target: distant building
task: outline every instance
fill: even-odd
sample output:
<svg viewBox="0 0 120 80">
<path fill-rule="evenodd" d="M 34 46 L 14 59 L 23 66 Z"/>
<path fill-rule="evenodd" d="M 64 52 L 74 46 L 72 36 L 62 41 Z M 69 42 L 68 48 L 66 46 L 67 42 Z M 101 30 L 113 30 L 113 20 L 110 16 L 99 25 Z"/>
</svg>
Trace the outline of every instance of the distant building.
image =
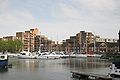
<svg viewBox="0 0 120 80">
<path fill-rule="evenodd" d="M 16 32 L 16 38 L 20 40 L 24 43 L 24 34 L 26 33 L 22 32 Z"/>
<path fill-rule="evenodd" d="M 65 47 L 61 49 L 64 51 L 69 52 L 86 53 L 92 53 L 96 52 L 100 53 L 113 52 L 117 52 L 118 50 L 118 45 L 117 41 L 119 40 L 115 39 L 103 38 L 100 38 L 100 36 L 96 36 L 91 32 L 80 31 L 80 32 L 75 35 L 77 36 L 70 36 L 70 38 L 65 40 L 63 40 L 62 48 L 63 47 Z"/>
<path fill-rule="evenodd" d="M 54 50 L 55 42 L 56 41 L 49 40 L 46 36 L 42 35 L 37 35 L 35 38 L 35 51 L 37 51 L 41 50 L 41 52 L 50 51 L 54 51 L 55 49 Z"/>
<path fill-rule="evenodd" d="M 0 41 L 4 39 L 2 38 L 0 38 Z"/>
<path fill-rule="evenodd" d="M 3 40 L 15 40 L 17 38 L 14 36 L 7 36 L 3 37 Z"/>
<path fill-rule="evenodd" d="M 117 39 L 101 38 L 95 38 L 95 43 L 91 43 L 89 46 L 89 48 L 88 48 L 90 53 L 96 52 L 99 53 L 109 53 L 118 52 L 118 46 Z"/>
<path fill-rule="evenodd" d="M 16 35 L 17 39 L 21 40 L 22 41 L 24 45 L 23 50 L 26 51 L 30 51 L 30 52 L 34 51 L 35 47 L 35 38 L 39 33 L 40 35 L 39 29 L 37 28 L 33 29 L 28 30 L 30 31 L 20 32 L 16 32 Z"/>
</svg>

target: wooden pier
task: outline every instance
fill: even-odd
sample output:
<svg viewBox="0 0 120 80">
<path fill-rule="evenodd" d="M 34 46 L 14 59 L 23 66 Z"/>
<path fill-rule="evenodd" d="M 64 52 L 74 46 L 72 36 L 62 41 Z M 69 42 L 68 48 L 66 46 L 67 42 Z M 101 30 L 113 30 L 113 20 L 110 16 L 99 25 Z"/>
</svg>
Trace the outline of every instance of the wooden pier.
<svg viewBox="0 0 120 80">
<path fill-rule="evenodd" d="M 87 73 L 79 72 L 71 72 L 72 74 L 72 78 L 74 78 L 80 80 L 112 80 L 112 78 L 107 75 L 103 75 L 91 73 Z"/>
</svg>

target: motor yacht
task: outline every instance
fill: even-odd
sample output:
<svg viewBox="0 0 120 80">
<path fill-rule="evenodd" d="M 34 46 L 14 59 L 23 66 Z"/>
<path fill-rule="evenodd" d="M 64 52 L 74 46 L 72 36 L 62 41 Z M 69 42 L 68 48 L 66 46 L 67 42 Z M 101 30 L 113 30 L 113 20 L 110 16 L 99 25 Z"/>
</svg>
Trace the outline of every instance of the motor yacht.
<svg viewBox="0 0 120 80">
<path fill-rule="evenodd" d="M 23 51 L 18 54 L 18 58 L 23 59 L 35 59 L 36 58 L 35 55 L 34 56 L 31 52 Z"/>
<path fill-rule="evenodd" d="M 41 52 L 43 53 L 39 53 L 38 56 L 35 57 L 38 59 L 56 59 L 60 58 L 60 56 L 53 52 Z"/>
</svg>

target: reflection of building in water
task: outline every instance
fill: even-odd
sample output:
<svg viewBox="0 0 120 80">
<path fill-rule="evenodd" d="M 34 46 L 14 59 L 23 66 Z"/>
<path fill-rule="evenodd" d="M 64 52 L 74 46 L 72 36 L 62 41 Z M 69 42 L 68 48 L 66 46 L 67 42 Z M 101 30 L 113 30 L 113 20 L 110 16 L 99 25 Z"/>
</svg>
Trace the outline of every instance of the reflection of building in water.
<svg viewBox="0 0 120 80">
<path fill-rule="evenodd" d="M 17 63 L 16 61 L 17 65 L 16 64 L 17 68 L 21 70 L 22 67 L 22 70 L 27 71 L 25 70 L 30 71 L 37 71 L 37 70 L 39 66 L 39 64 L 37 60 L 22 60 L 24 61 L 19 60 Z"/>
<path fill-rule="evenodd" d="M 106 62 L 105 64 L 101 62 L 101 64 L 99 60 L 90 58 L 91 59 L 79 59 L 71 60 L 70 59 L 69 64 L 71 68 L 76 68 L 74 69 L 79 68 L 79 70 L 83 70 L 86 71 L 90 69 L 92 70 L 93 69 L 98 68 L 105 67 L 110 63 L 107 64 Z"/>
<path fill-rule="evenodd" d="M 29 71 L 35 71 L 36 67 L 35 61 L 25 61 L 26 67 Z"/>
</svg>

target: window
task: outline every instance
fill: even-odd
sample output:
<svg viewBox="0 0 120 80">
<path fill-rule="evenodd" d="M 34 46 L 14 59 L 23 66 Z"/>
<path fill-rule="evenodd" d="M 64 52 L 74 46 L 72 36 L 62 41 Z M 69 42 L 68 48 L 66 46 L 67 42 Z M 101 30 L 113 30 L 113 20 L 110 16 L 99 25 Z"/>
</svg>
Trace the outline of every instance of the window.
<svg viewBox="0 0 120 80">
<path fill-rule="evenodd" d="M 6 58 L 4 57 L 6 56 L 1 56 L 2 59 Z"/>
</svg>

